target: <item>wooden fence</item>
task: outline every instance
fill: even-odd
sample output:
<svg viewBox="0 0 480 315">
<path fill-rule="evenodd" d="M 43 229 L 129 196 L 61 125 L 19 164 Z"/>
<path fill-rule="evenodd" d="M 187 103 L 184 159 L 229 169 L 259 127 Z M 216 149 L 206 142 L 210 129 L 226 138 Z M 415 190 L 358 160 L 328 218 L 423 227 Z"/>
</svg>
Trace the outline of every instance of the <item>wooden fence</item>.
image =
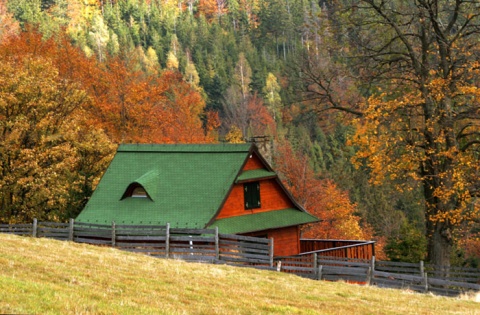
<svg viewBox="0 0 480 315">
<path fill-rule="evenodd" d="M 368 284 L 382 287 L 408 289 L 419 292 L 431 292 L 441 295 L 453 296 L 468 291 L 480 291 L 480 268 L 440 268 L 420 262 L 416 264 L 385 261 L 376 261 L 374 256 L 371 260 L 361 259 L 340 258 L 329 256 L 322 256 L 316 252 L 310 254 L 284 257 L 274 257 L 277 265 L 277 270 L 313 279 L 335 281 L 341 280 L 354 283 Z"/>
<path fill-rule="evenodd" d="M 276 270 L 273 264 L 273 240 L 269 239 L 218 233 L 218 229 L 188 229 L 170 228 L 169 223 L 165 226 L 115 225 L 106 225 L 76 222 L 72 219 L 69 223 L 39 222 L 35 219 L 32 224 L 0 225 L 0 233 L 7 233 L 19 235 L 27 235 L 96 245 L 111 246 L 122 250 L 150 255 L 156 257 L 161 257 L 203 262 L 217 263 L 246 266 L 264 269 Z"/>
<path fill-rule="evenodd" d="M 369 259 L 359 259 L 349 258 L 353 247 L 370 256 L 371 242 L 351 244 L 336 244 L 342 246 L 305 253 L 295 256 L 273 257 L 273 240 L 268 239 L 218 233 L 218 229 L 182 229 L 172 228 L 168 225 L 160 226 L 107 225 L 74 222 L 64 223 L 41 222 L 35 221 L 31 224 L 0 225 L 0 233 L 7 233 L 19 235 L 28 235 L 97 245 L 110 246 L 123 250 L 159 257 L 243 266 L 286 272 L 317 280 L 343 281 L 393 288 L 400 288 L 451 296 L 467 291 L 480 291 L 480 268 L 444 268 L 422 263 L 404 263 L 385 261 L 376 261 L 374 255 Z"/>
</svg>

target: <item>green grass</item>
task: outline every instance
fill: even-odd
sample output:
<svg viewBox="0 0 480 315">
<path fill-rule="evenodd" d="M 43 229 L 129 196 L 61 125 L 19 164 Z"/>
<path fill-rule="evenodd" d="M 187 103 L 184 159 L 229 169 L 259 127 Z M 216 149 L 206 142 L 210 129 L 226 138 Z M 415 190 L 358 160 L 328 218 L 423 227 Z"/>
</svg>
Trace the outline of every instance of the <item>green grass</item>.
<svg viewBox="0 0 480 315">
<path fill-rule="evenodd" d="M 406 291 L 385 289 L 341 283 L 307 280 L 289 274 L 225 266 L 190 263 L 174 260 L 157 259 L 146 256 L 132 254 L 109 248 L 0 234 L 0 313 L 33 314 L 480 314 L 480 304 L 472 298 L 450 298 L 419 294 Z"/>
</svg>

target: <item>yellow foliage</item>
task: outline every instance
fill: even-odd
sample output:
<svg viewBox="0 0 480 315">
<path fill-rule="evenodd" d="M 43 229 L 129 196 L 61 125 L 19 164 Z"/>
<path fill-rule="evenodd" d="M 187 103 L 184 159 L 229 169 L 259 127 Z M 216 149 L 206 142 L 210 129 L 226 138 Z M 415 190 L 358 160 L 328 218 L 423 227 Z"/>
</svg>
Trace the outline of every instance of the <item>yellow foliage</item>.
<svg viewBox="0 0 480 315">
<path fill-rule="evenodd" d="M 235 125 L 231 127 L 229 131 L 225 137 L 225 140 L 230 143 L 243 143 L 245 142 L 243 136 L 242 131 Z"/>
<path fill-rule="evenodd" d="M 457 226 L 473 218 L 472 203 L 473 199 L 469 190 L 473 183 L 478 182 L 480 171 L 480 162 L 474 150 L 461 150 L 461 146 L 468 142 L 458 143 L 456 139 L 458 134 L 473 135 L 480 132 L 480 126 L 467 117 L 459 117 L 454 110 L 460 111 L 473 106 L 479 106 L 480 94 L 478 87 L 467 82 L 457 82 L 457 92 L 452 92 L 451 80 L 438 76 L 436 70 L 430 70 L 431 79 L 426 85 L 427 93 L 432 97 L 427 99 L 413 88 L 410 92 L 403 86 L 404 94 L 396 94 L 395 88 L 390 92 L 383 91 L 370 97 L 363 108 L 364 116 L 354 122 L 358 126 L 355 133 L 349 140 L 349 144 L 357 146 L 359 149 L 352 161 L 357 168 L 364 164 L 371 169 L 371 183 L 381 185 L 385 179 L 394 180 L 400 183 L 398 189 L 404 191 L 412 188 L 405 185 L 411 179 L 425 185 L 435 202 L 427 202 L 426 206 L 430 209 L 428 220 L 434 223 L 445 223 L 451 226 Z M 479 76 L 479 70 L 468 69 Z M 446 118 L 454 119 L 454 124 Z"/>
<path fill-rule="evenodd" d="M 20 61 L 10 61 L 5 57 L 0 64 L 0 116 L 2 120 L 0 124 L 0 166 L 4 175 L 0 180 L 0 222 L 14 222 L 31 221 L 35 217 L 41 220 L 58 220 L 66 217 L 70 207 L 75 207 L 75 200 L 72 196 L 83 193 L 86 183 L 93 181 L 100 173 L 94 167 L 105 166 L 105 161 L 98 162 L 94 160 L 111 154 L 114 148 L 101 132 L 88 127 L 85 122 L 86 115 L 82 111 L 82 106 L 89 102 L 85 92 L 79 89 L 77 84 L 60 78 L 58 71 L 49 60 L 33 56 Z"/>
<path fill-rule="evenodd" d="M 178 69 L 179 65 L 179 62 L 177 58 L 173 52 L 174 51 L 170 51 L 168 54 L 166 64 L 167 69 Z"/>
</svg>

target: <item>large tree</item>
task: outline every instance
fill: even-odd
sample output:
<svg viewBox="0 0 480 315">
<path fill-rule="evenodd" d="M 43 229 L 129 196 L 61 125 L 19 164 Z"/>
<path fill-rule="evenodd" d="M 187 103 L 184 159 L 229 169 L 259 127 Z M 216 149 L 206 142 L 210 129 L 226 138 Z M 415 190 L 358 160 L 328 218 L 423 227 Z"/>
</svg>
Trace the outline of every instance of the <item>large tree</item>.
<svg viewBox="0 0 480 315">
<path fill-rule="evenodd" d="M 310 81 L 310 94 L 323 96 L 322 106 L 348 111 L 358 115 L 357 132 L 353 142 L 359 146 L 357 161 L 363 162 L 371 169 L 373 181 L 379 183 L 386 178 L 400 180 L 404 183 L 411 183 L 411 179 L 421 183 L 423 191 L 429 259 L 437 265 L 449 265 L 458 227 L 478 218 L 480 189 L 480 91 L 479 87 L 480 25 L 480 0 L 425 0 L 407 1 L 357 0 L 345 2 L 332 8 L 332 35 L 348 49 L 338 49 L 336 57 L 344 57 L 351 70 L 350 75 L 356 77 L 360 91 L 364 91 L 365 101 L 357 103 L 357 108 L 346 107 L 335 98 L 328 98 L 332 95 L 327 75 L 319 69 L 323 75 L 309 76 L 317 81 Z M 399 189 L 412 189 L 404 186 Z"/>
<path fill-rule="evenodd" d="M 282 181 L 298 202 L 310 213 L 318 217 L 320 222 L 309 224 L 302 228 L 302 237 L 307 238 L 340 239 L 372 239 L 371 228 L 366 224 L 361 224 L 361 218 L 356 215 L 357 209 L 357 205 L 351 202 L 347 192 L 341 190 L 333 181 L 318 178 L 313 171 L 309 163 L 308 157 L 302 153 L 295 152 L 287 141 L 279 141 L 276 145 L 274 157 L 275 167 L 282 179 Z"/>
<path fill-rule="evenodd" d="M 82 208 L 86 193 L 91 193 L 93 182 L 105 164 L 103 158 L 114 149 L 101 131 L 89 130 L 84 119 L 86 114 L 81 107 L 88 101 L 87 93 L 78 88 L 78 84 L 60 77 L 58 71 L 50 60 L 42 57 L 30 56 L 19 61 L 2 55 L 0 61 L 0 222 L 22 222 L 37 218 L 41 220 L 64 220 Z"/>
</svg>

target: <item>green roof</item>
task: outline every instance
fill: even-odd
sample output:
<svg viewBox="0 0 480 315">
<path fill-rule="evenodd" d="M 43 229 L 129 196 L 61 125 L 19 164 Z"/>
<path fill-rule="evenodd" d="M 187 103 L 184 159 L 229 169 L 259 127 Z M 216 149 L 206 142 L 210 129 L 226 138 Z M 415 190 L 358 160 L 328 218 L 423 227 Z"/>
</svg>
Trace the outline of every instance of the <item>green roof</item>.
<svg viewBox="0 0 480 315">
<path fill-rule="evenodd" d="M 237 182 L 239 182 L 247 180 L 253 180 L 262 178 L 275 177 L 277 173 L 264 169 L 254 169 L 256 170 L 251 170 L 243 171 L 238 177 L 236 181 Z"/>
<path fill-rule="evenodd" d="M 283 227 L 286 227 L 315 222 L 319 220 L 312 215 L 297 209 L 282 209 L 284 210 L 279 210 L 239 216 L 222 219 L 214 221 L 209 227 L 211 228 L 218 227 L 220 232 L 226 234 L 237 234 L 253 232 Z"/>
<path fill-rule="evenodd" d="M 76 220 L 82 222 L 109 224 L 114 221 L 118 224 L 162 224 L 170 223 L 172 227 L 204 228 L 209 221 L 213 218 L 223 201 L 250 152 L 251 144 L 179 145 L 135 145 L 120 145 L 115 156 L 88 203 Z M 121 199 L 127 188 L 131 183 L 137 183 L 143 186 L 151 198 L 129 198 Z"/>
<path fill-rule="evenodd" d="M 84 209 L 75 220 L 79 222 L 105 224 L 112 223 L 130 225 L 164 225 L 168 223 L 174 228 L 194 228 L 203 229 L 213 222 L 213 226 L 218 226 L 223 233 L 239 233 L 307 223 L 318 220 L 304 211 L 299 205 L 297 209 L 286 209 L 214 221 L 233 186 L 237 181 L 277 177 L 266 163 L 265 169 L 257 170 L 241 171 L 251 154 L 257 150 L 253 144 L 180 144 L 172 145 L 130 144 L 120 145 L 115 156 Z M 122 199 L 127 191 L 133 190 L 132 185 L 143 187 L 150 198 L 128 197 Z"/>
</svg>

